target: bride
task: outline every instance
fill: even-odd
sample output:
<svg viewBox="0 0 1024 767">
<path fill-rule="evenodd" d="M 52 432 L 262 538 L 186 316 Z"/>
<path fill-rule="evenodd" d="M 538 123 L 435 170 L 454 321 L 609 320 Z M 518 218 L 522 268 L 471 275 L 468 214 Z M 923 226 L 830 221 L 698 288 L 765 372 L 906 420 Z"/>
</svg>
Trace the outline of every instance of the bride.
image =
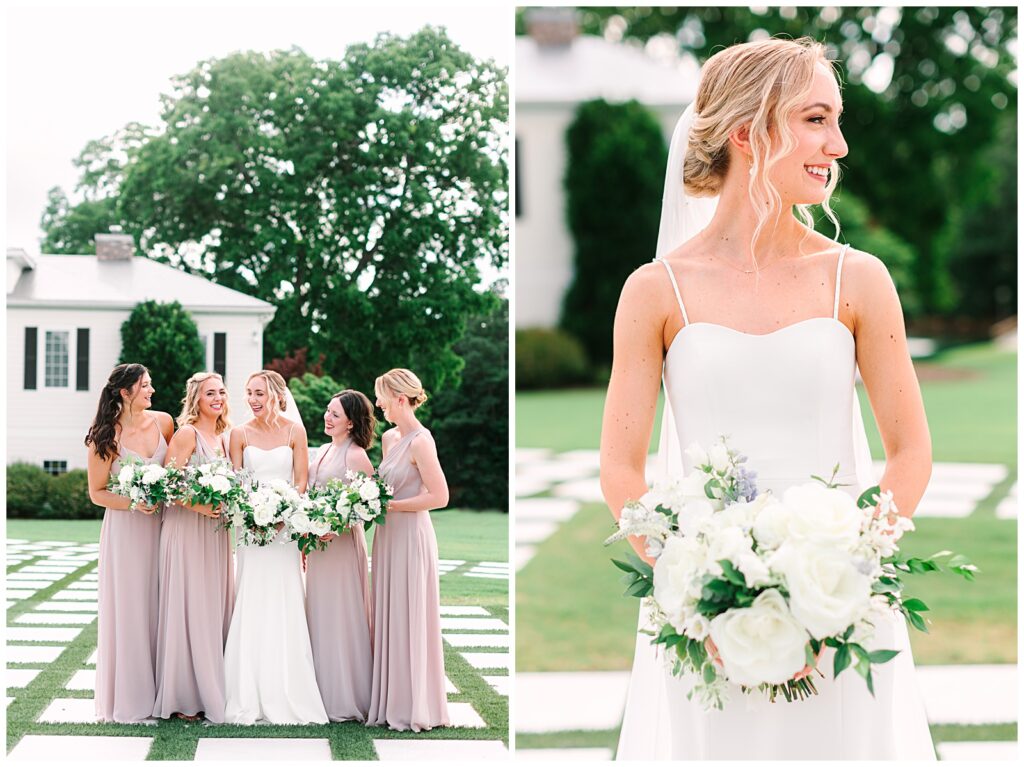
<svg viewBox="0 0 1024 767">
<path fill-rule="evenodd" d="M 656 262 L 639 268 L 625 281 L 615 319 L 613 364 L 605 406 L 601 445 L 601 484 L 606 501 L 617 518 L 625 502 L 646 494 L 645 461 L 662 380 L 666 395 L 658 469 L 676 477 L 692 468 L 679 449 L 694 442 L 709 446 L 722 434 L 748 458 L 762 493 L 830 474 L 836 462 L 852 496 L 875 483 L 854 384 L 859 365 L 885 448 L 886 462 L 880 486 L 892 491 L 901 514 L 911 515 L 923 494 L 931 471 L 930 437 L 917 380 L 909 357 L 900 302 L 884 264 L 872 255 L 842 246 L 814 231 L 808 205 L 822 205 L 838 232 L 838 223 L 828 205 L 847 146 L 839 126 L 842 104 L 835 74 L 822 45 L 806 38 L 799 40 L 772 39 L 728 47 L 707 60 L 694 104 L 683 114 L 672 141 Z M 876 629 L 876 646 L 902 650 L 895 660 L 876 668 L 874 698 L 860 677 L 848 670 L 833 682 L 831 649 L 817 659 L 826 679 L 815 678 L 820 694 L 792 704 L 743 695 L 735 685 L 723 710 L 708 712 L 686 698 L 690 683 L 671 676 L 645 634 L 639 633 L 617 759 L 935 759 L 903 618 L 896 614 Z M 648 562 L 641 538 L 629 541 Z"/>
<path fill-rule="evenodd" d="M 316 680 L 306 617 L 298 547 L 281 531 L 273 542 L 265 546 L 247 546 L 238 541 L 236 599 L 224 653 L 226 688 L 225 723 L 252 724 L 258 721 L 280 724 L 324 723 L 328 721 Z M 229 449 L 233 467 L 250 469 L 257 480 L 283 479 L 304 493 L 307 485 L 308 453 L 305 431 L 284 380 L 277 372 L 263 370 L 250 376 L 246 384 L 246 396 L 254 418 L 231 433 Z"/>
</svg>

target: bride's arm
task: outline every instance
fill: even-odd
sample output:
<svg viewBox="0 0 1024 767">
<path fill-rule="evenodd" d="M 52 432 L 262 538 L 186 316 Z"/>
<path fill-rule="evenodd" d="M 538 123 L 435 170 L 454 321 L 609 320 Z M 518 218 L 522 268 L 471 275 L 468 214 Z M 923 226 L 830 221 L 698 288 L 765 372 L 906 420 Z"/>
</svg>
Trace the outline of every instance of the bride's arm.
<svg viewBox="0 0 1024 767">
<path fill-rule="evenodd" d="M 614 324 L 613 362 L 605 404 L 601 435 L 600 478 L 603 495 L 616 521 L 626 501 L 640 499 L 647 491 L 645 467 L 656 411 L 662 367 L 666 310 L 662 299 L 664 287 L 657 279 L 667 280 L 667 275 L 657 273 L 663 266 L 649 265 L 634 272 L 627 280 L 621 293 Z M 640 556 L 646 559 L 643 540 L 632 536 L 629 541 Z"/>
<path fill-rule="evenodd" d="M 304 426 L 300 423 L 296 423 L 292 433 L 293 477 L 295 486 L 299 493 L 305 493 L 307 489 L 309 458 L 307 436 Z"/>
<path fill-rule="evenodd" d="M 883 490 L 891 490 L 901 515 L 911 517 L 926 489 L 932 470 L 932 453 L 931 440 L 919 385 L 909 353 L 902 310 L 895 287 L 884 264 L 874 256 L 856 252 L 846 267 L 848 277 L 843 284 L 847 291 L 842 305 L 856 307 L 853 313 L 857 359 L 885 451 L 886 463 L 880 485 Z"/>
</svg>

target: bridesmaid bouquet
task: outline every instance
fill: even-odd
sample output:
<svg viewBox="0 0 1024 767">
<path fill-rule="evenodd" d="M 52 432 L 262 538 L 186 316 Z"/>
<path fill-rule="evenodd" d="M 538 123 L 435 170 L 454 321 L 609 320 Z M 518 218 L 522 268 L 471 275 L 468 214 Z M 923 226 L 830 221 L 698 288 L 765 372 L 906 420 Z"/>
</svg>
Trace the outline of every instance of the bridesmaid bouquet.
<svg viewBox="0 0 1024 767">
<path fill-rule="evenodd" d="M 815 482 L 789 487 L 780 498 L 756 492 L 755 474 L 744 467 L 746 459 L 720 439 L 708 452 L 695 443 L 686 452 L 696 469 L 681 480 L 658 485 L 639 500 L 625 504 L 617 531 L 605 544 L 636 535 L 646 537 L 647 554 L 656 560 L 653 567 L 631 552 L 625 561 L 612 560 L 626 575 L 627 595 L 642 598 L 654 629 L 652 642 L 673 650 L 672 674 L 698 676 L 692 691 L 707 709 L 722 708 L 730 681 L 739 685 L 745 694 L 760 689 L 773 703 L 780 694 L 789 702 L 818 694 L 810 674 L 794 679 L 808 665 L 823 677 L 815 665 L 825 646 L 834 649 L 833 678 L 852 665 L 874 695 L 871 667 L 892 660 L 899 651 L 866 648 L 874 636 L 875 624 L 898 610 L 915 629 L 928 631 L 921 613 L 929 609 L 922 600 L 903 597 L 903 575 L 942 570 L 941 559 L 949 571 L 973 581 L 977 567 L 946 550 L 925 558 L 905 557 L 896 544 L 904 532 L 915 529 L 912 521 L 897 514 L 891 494 L 874 485 L 855 501 L 833 481 L 813 476 Z"/>
<path fill-rule="evenodd" d="M 302 507 L 303 497 L 289 483 L 282 480 L 272 480 L 268 482 L 253 481 L 251 488 L 243 499 L 239 500 L 227 518 L 228 524 L 241 530 L 244 544 L 262 546 L 270 544 L 278 534 L 278 525 L 289 526 L 290 518 Z"/>
<path fill-rule="evenodd" d="M 334 510 L 333 506 L 326 497 L 315 495 L 317 488 L 313 488 L 307 497 L 303 497 L 299 507 L 289 520 L 289 526 L 292 532 L 292 540 L 296 541 L 303 554 L 308 555 L 311 551 L 326 549 L 328 542 L 321 537 L 331 533 L 343 532 L 346 528 L 346 521 Z"/>
<path fill-rule="evenodd" d="M 146 463 L 134 458 L 127 458 L 122 461 L 121 469 L 116 476 L 111 476 L 106 489 L 116 494 L 131 499 L 130 508 L 133 512 L 139 504 L 154 506 L 159 510 L 158 504 L 173 500 L 179 495 L 183 474 L 182 470 L 171 465 L 166 468 L 158 464 Z"/>
<path fill-rule="evenodd" d="M 374 524 L 383 525 L 388 505 L 393 496 L 394 488 L 377 476 L 349 470 L 345 476 L 345 483 L 338 479 L 332 479 L 323 487 L 312 490 L 310 495 L 335 512 L 332 519 L 336 519 L 340 526 L 332 530 L 337 533 L 344 533 L 357 524 L 362 523 L 367 526 Z"/>
<path fill-rule="evenodd" d="M 221 507 L 222 527 L 231 527 L 231 521 L 241 510 L 240 506 L 246 499 L 248 492 L 243 475 L 235 472 L 227 460 L 216 460 L 198 466 L 186 465 L 181 486 L 181 500 L 187 500 L 194 504 L 211 504 L 214 508 Z"/>
</svg>

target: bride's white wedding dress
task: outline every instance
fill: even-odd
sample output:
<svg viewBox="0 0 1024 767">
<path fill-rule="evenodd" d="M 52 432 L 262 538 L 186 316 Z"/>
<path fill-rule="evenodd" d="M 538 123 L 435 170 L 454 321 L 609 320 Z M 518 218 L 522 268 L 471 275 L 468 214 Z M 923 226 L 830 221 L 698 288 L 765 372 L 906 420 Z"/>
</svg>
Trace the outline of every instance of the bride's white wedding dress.
<svg viewBox="0 0 1024 767">
<path fill-rule="evenodd" d="M 707 447 L 724 434 L 730 438 L 730 446 L 748 456 L 748 466 L 757 472 L 758 490 L 779 493 L 789 485 L 810 481 L 811 474 L 830 478 L 835 463 L 841 464 L 837 482 L 849 483 L 852 496 L 871 485 L 870 460 L 854 386 L 856 365 L 854 336 L 837 317 L 844 248 L 838 259 L 833 316 L 808 319 L 763 335 L 749 334 L 709 322 L 689 322 L 672 267 L 663 260 L 685 322 L 666 352 L 664 371 L 668 432 L 678 442 L 662 449 L 679 455 L 679 447 L 697 442 Z M 901 653 L 888 664 L 873 666 L 875 697 L 868 692 L 864 680 L 850 668 L 832 681 L 832 650 L 826 649 L 819 664 L 827 678 L 814 677 L 819 694 L 801 702 L 770 704 L 760 693 L 744 697 L 735 685 L 723 710 L 708 712 L 685 697 L 691 683 L 672 677 L 644 634 L 639 634 L 617 759 L 842 759 L 935 760 L 934 751 L 918 687 L 904 618 L 896 615 L 878 628 L 872 648 L 901 649 Z"/>
<path fill-rule="evenodd" d="M 258 721 L 281 724 L 327 723 L 327 717 L 316 680 L 305 612 L 305 601 L 299 549 L 282 534 L 266 547 L 238 545 L 236 571 L 236 599 L 224 654 L 226 689 L 225 722 L 238 724 L 252 724 Z M 257 480 L 281 479 L 291 483 L 293 458 L 291 446 L 285 445 L 266 450 L 248 444 L 243 450 L 243 467 L 253 470 Z"/>
</svg>

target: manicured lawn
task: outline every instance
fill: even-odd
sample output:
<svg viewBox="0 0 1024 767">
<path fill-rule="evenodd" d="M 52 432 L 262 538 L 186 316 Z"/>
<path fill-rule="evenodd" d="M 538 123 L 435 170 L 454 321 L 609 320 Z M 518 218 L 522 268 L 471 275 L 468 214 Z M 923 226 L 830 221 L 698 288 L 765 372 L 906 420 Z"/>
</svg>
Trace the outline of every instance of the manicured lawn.
<svg viewBox="0 0 1024 767">
<path fill-rule="evenodd" d="M 1012 465 L 1017 461 L 1016 436 L 1017 411 L 1016 396 L 1017 355 L 986 343 L 959 347 L 937 355 L 921 365 L 922 390 L 933 441 L 934 459 L 940 461 L 996 462 Z M 516 395 L 516 439 L 519 447 L 546 447 L 557 451 L 598 447 L 605 391 L 603 387 L 555 391 L 521 392 Z M 873 454 L 880 459 L 883 455 L 863 387 L 858 386 Z M 660 406 L 650 448 L 656 449 L 660 420 Z M 949 380 L 938 380 L 945 374 Z"/>
</svg>

